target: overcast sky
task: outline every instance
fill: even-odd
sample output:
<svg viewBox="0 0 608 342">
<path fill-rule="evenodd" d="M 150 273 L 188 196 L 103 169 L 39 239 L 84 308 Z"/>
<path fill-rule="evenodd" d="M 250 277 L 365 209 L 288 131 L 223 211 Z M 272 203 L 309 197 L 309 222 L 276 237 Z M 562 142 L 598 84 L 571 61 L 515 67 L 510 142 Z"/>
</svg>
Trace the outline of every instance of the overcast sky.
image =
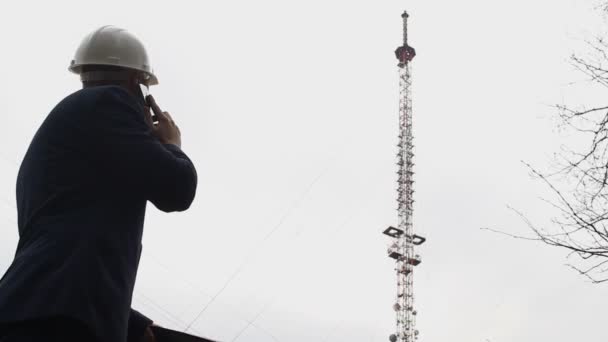
<svg viewBox="0 0 608 342">
<path fill-rule="evenodd" d="M 416 270 L 415 285 L 420 341 L 538 342 L 607 341 L 608 331 L 605 327 L 606 285 L 593 285 L 567 268 L 564 252 L 480 230 L 486 227 L 526 235 L 526 226 L 507 206 L 518 208 L 541 226 L 554 214 L 538 197 L 549 196 L 542 184 L 531 179 L 521 160 L 544 168 L 561 142 L 550 105 L 564 102 L 601 103 L 603 93 L 567 85 L 582 78 L 566 61 L 571 52 L 584 49 L 583 39 L 603 32 L 605 24 L 595 8 L 597 1 L 552 0 L 370 1 L 118 1 L 90 2 L 57 0 L 3 4 L 0 14 L 0 107 L 5 121 L 0 140 L 0 274 L 10 265 L 17 242 L 15 182 L 19 164 L 38 126 L 57 102 L 80 87 L 78 78 L 66 69 L 82 37 L 103 24 L 125 27 L 145 42 L 161 84 L 151 89 L 161 107 L 170 112 L 182 130 L 183 148 L 198 168 L 198 194 L 189 212 L 164 215 L 149 204 L 144 236 L 144 247 L 133 305 L 166 327 L 183 330 L 197 317 L 190 332 L 224 341 L 253 342 L 366 342 L 387 341 L 395 326 L 393 307 L 396 284 L 392 260 L 386 256 L 387 238 L 380 233 L 387 225 L 396 224 L 395 158 L 398 122 L 398 77 L 394 50 L 401 42 L 401 16 L 405 8 L 410 14 L 410 42 L 418 54 L 413 64 L 414 131 L 416 147 L 415 231 L 429 240 L 419 249 L 423 262 Z"/>
</svg>

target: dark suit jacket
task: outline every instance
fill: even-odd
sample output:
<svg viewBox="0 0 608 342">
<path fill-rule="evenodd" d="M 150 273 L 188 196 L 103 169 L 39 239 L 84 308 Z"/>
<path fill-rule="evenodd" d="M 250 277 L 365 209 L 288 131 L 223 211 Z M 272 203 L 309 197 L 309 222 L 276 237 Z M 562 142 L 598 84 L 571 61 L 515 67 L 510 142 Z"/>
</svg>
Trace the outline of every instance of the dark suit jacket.
<svg viewBox="0 0 608 342">
<path fill-rule="evenodd" d="M 159 143 L 144 121 L 142 102 L 122 88 L 115 86 L 101 86 L 82 89 L 66 97 L 48 115 L 33 138 L 19 170 L 16 187 L 19 241 L 14 261 L 0 281 L 0 323 L 52 316 L 66 316 L 81 320 L 95 333 L 100 342 L 125 342 L 128 335 L 140 337 L 149 320 L 130 308 L 140 255 L 142 234 L 146 204 L 148 200 L 161 210 L 167 212 L 187 210 L 194 198 L 197 182 L 196 170 L 189 158 L 175 145 Z"/>
</svg>

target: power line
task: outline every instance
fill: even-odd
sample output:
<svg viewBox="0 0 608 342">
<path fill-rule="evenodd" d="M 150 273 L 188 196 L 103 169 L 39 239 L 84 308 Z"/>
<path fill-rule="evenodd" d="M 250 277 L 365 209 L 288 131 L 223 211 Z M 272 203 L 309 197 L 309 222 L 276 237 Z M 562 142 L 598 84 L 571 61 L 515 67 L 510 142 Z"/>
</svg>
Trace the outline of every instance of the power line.
<svg viewBox="0 0 608 342">
<path fill-rule="evenodd" d="M 256 315 L 251 321 L 251 322 L 238 332 L 236 336 L 232 339 L 232 342 L 235 342 L 247 329 L 253 325 L 255 321 L 257 321 L 270 305 L 272 304 L 273 300 L 269 300 L 263 307 Z"/>
<path fill-rule="evenodd" d="M 209 307 L 223 292 L 236 277 L 248 264 L 252 259 L 252 257 L 263 244 L 278 230 L 293 211 L 308 195 L 314 186 L 318 181 L 329 169 L 331 165 L 328 165 L 309 185 L 300 197 L 295 200 L 272 230 L 259 242 L 255 245 L 245 257 L 243 261 L 232 275 L 228 279 L 220 289 L 203 308 L 195 318 L 190 323 L 184 331 L 187 332 L 190 328 L 204 313 Z"/>
<path fill-rule="evenodd" d="M 149 297 L 144 295 L 141 293 L 137 293 L 137 296 L 142 297 L 149 303 L 144 302 L 140 299 L 139 301 L 144 304 L 156 311 L 160 313 L 164 316 L 170 320 L 178 327 L 184 326 L 187 323 L 164 308 Z M 200 332 L 196 331 L 197 334 L 200 334 Z"/>
<path fill-rule="evenodd" d="M 179 275 L 181 279 L 181 282 L 186 283 L 199 293 L 212 298 L 212 295 L 200 289 L 189 281 L 184 277 L 180 274 L 174 270 L 161 263 L 155 256 L 151 255 L 148 259 L 151 260 L 163 268 L 170 273 Z M 277 338 L 272 334 L 268 331 L 257 325 L 252 321 L 248 319 L 241 316 L 239 319 L 245 322 L 248 326 L 252 326 L 256 328 L 272 338 L 274 340 L 278 342 Z M 189 323 L 177 317 L 180 315 L 175 315 L 170 312 L 158 304 L 155 305 L 164 312 L 180 322 L 184 327 Z M 136 294 L 146 297 L 150 302 L 154 301 L 149 297 L 144 296 L 140 291 Z M 238 311 L 231 307 L 230 312 L 237 313 Z M 198 334 L 203 334 L 195 329 L 191 329 Z M 172 276 L 171 279 L 177 279 Z"/>
</svg>

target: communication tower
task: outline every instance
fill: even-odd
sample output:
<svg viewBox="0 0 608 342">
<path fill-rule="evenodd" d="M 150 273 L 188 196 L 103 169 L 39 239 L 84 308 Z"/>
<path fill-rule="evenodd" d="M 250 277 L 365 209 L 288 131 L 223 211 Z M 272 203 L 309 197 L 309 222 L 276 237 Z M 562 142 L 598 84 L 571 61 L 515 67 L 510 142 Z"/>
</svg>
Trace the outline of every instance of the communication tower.
<svg viewBox="0 0 608 342">
<path fill-rule="evenodd" d="M 409 15 L 405 11 L 402 15 L 403 21 L 403 45 L 398 48 L 395 53 L 398 60 L 400 96 L 399 101 L 399 138 L 397 158 L 398 172 L 398 185 L 397 189 L 398 197 L 398 227 L 389 227 L 383 233 L 392 238 L 388 251 L 388 256 L 395 260 L 397 277 L 397 291 L 396 300 L 393 308 L 396 313 L 396 330 L 389 338 L 391 342 L 415 342 L 418 338 L 419 332 L 416 328 L 416 320 L 417 312 L 414 306 L 414 267 L 421 263 L 421 257 L 415 253 L 415 246 L 419 246 L 426 241 L 424 237 L 414 234 L 413 223 L 413 196 L 414 192 L 413 151 L 411 80 L 411 63 L 416 54 L 415 49 L 408 44 L 408 37 L 407 22 Z"/>
</svg>

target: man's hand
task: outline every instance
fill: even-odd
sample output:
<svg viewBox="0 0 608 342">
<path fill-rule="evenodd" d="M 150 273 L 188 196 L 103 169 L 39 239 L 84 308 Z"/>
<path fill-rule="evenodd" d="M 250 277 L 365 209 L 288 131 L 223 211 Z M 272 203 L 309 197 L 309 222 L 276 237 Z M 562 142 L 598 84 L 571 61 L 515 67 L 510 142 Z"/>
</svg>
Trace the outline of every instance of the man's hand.
<svg viewBox="0 0 608 342">
<path fill-rule="evenodd" d="M 156 103 L 152 95 L 148 95 L 146 99 L 153 112 L 158 118 L 158 124 L 153 123 L 152 116 L 149 110 L 146 110 L 145 116 L 145 120 L 155 136 L 164 144 L 174 144 L 181 148 L 181 133 L 179 129 L 168 112 L 163 112 Z"/>
</svg>

